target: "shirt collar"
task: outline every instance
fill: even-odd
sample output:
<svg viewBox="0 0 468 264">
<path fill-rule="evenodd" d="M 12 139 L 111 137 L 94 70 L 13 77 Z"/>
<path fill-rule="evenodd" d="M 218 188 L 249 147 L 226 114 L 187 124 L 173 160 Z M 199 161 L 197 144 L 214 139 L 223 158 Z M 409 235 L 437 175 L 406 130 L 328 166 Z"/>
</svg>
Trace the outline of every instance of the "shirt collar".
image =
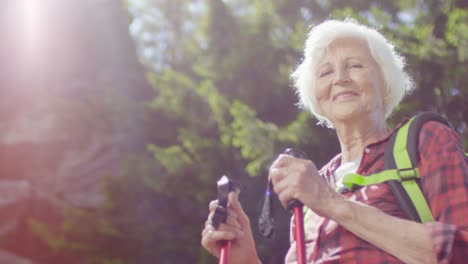
<svg viewBox="0 0 468 264">
<path fill-rule="evenodd" d="M 365 149 L 369 149 L 372 150 L 373 154 L 372 156 L 383 154 L 383 153 L 385 149 L 385 144 L 382 144 L 386 142 L 387 142 L 393 133 L 394 133 L 410 119 L 406 117 L 401 121 L 401 122 L 396 125 L 394 129 L 390 132 L 383 138 L 379 140 L 368 145 Z M 340 152 L 339 154 L 332 158 L 330 162 L 323 167 L 320 171 L 322 175 L 324 175 L 327 181 L 329 181 L 329 176 L 333 174 L 333 173 L 341 164 L 341 160 L 342 156 Z"/>
</svg>

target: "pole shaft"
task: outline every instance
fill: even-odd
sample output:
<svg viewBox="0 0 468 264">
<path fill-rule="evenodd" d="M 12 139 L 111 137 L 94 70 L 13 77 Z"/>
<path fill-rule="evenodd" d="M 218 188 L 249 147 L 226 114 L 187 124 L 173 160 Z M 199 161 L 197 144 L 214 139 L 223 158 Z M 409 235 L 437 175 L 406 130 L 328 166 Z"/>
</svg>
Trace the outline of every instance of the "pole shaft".
<svg viewBox="0 0 468 264">
<path fill-rule="evenodd" d="M 222 246 L 221 249 L 220 253 L 219 264 L 228 264 L 228 260 L 230 252 L 231 245 L 231 241 L 224 241 Z"/>
<path fill-rule="evenodd" d="M 306 264 L 305 240 L 304 231 L 304 226 L 303 207 L 301 206 L 295 206 L 293 210 L 294 214 L 295 229 L 294 232 L 295 232 L 297 256 L 298 260 L 298 264 Z"/>
</svg>

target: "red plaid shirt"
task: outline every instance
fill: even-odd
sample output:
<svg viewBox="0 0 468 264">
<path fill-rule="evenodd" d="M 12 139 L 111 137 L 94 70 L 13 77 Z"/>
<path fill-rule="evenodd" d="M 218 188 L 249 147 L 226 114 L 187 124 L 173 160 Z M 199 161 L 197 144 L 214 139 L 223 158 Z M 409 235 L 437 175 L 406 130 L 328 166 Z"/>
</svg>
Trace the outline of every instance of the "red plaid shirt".
<svg viewBox="0 0 468 264">
<path fill-rule="evenodd" d="M 458 135 L 454 131 L 439 123 L 431 121 L 427 123 L 422 127 L 419 138 L 421 188 L 431 209 L 435 222 L 425 224 L 432 240 L 433 248 L 439 263 L 468 263 L 468 160 L 465 155 Z M 331 220 L 321 217 L 308 209 L 304 216 L 306 247 L 308 263 L 402 263 L 400 260 L 355 235 Z M 396 217 L 405 218 L 404 213 L 400 208 L 387 184 L 383 183 L 362 187 L 354 191 L 343 193 L 350 199 L 378 208 L 388 214 Z M 365 176 L 379 172 L 384 169 L 384 151 L 389 137 L 370 145 L 365 150 L 357 173 Z M 335 189 L 334 171 L 339 167 L 342 156 L 338 155 L 322 168 L 321 172 L 331 187 Z M 296 247 L 294 239 L 291 234 L 291 246 L 286 257 L 285 263 L 296 263 Z"/>
</svg>

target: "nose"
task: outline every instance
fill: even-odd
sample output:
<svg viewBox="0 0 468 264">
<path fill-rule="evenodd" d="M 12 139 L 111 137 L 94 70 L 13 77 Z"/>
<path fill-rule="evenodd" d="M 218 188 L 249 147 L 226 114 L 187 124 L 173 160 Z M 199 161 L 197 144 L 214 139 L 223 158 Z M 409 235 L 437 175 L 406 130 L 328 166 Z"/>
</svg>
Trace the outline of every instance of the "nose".
<svg viewBox="0 0 468 264">
<path fill-rule="evenodd" d="M 345 84 L 350 82 L 350 78 L 348 70 L 346 67 L 340 67 L 335 71 L 335 75 L 333 81 L 333 85 L 336 85 Z"/>
</svg>

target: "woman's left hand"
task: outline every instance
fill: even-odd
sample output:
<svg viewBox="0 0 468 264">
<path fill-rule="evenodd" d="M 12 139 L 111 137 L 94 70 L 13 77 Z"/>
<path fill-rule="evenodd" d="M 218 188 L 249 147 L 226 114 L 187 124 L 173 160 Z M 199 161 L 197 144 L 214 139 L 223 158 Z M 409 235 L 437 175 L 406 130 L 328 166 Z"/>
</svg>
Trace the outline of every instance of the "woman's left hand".
<svg viewBox="0 0 468 264">
<path fill-rule="evenodd" d="M 298 158 L 285 154 L 280 154 L 269 169 L 269 177 L 272 181 L 274 190 L 282 204 L 286 208 L 289 201 L 295 199 L 301 202 L 316 213 L 325 217 L 331 217 L 332 211 L 337 200 L 344 198 L 331 188 L 320 175 L 315 164 L 311 161 Z"/>
</svg>

